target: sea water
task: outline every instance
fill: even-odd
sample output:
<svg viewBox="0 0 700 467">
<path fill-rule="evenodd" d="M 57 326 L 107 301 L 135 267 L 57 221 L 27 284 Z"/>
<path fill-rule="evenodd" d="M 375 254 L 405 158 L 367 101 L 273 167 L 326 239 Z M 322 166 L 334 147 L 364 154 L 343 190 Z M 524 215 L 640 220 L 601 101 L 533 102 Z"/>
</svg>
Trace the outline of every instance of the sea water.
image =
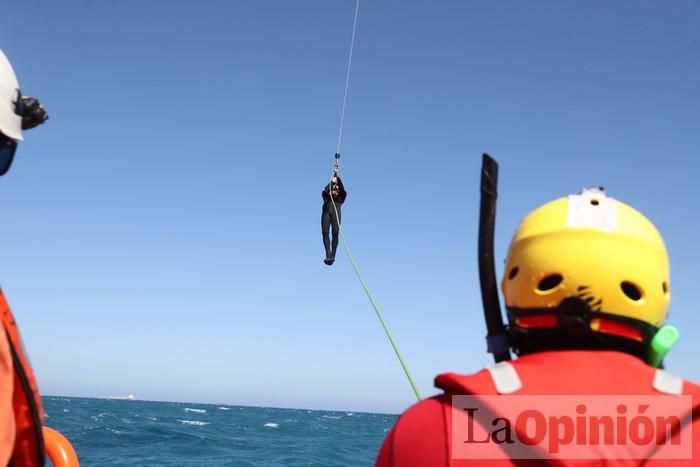
<svg viewBox="0 0 700 467">
<path fill-rule="evenodd" d="M 78 454 L 82 467 L 99 466 L 353 466 L 372 465 L 382 441 L 396 419 L 395 415 L 337 411 L 326 411 L 183 403 L 44 396 L 45 424 L 58 430 L 71 441 Z"/>
</svg>

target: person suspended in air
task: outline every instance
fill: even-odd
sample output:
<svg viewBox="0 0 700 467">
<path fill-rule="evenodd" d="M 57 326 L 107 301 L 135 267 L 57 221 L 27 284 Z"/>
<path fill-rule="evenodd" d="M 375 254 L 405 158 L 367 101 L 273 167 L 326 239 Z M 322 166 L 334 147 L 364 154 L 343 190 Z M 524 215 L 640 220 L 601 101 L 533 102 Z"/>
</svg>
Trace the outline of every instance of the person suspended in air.
<svg viewBox="0 0 700 467">
<path fill-rule="evenodd" d="M 341 216 L 341 207 L 347 197 L 347 193 L 339 174 L 337 163 L 331 181 L 324 188 L 322 192 L 323 203 L 321 221 L 322 237 L 326 255 L 324 263 L 331 266 L 334 263 L 339 239 Z M 332 240 L 329 234 L 332 232 Z"/>
</svg>

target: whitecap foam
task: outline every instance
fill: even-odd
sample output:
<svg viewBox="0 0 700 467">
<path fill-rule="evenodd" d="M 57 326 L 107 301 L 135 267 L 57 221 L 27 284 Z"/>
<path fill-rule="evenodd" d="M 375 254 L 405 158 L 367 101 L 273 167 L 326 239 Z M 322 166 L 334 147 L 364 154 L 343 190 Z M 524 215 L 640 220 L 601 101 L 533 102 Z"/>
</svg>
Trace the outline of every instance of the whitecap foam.
<svg viewBox="0 0 700 467">
<path fill-rule="evenodd" d="M 322 418 L 331 419 L 339 419 L 343 417 L 341 416 L 334 416 L 326 415 L 322 415 Z"/>
<path fill-rule="evenodd" d="M 277 423 L 268 423 L 264 424 L 264 427 L 273 428 L 278 428 L 279 426 L 279 424 Z"/>
<path fill-rule="evenodd" d="M 232 409 L 228 407 L 218 407 L 218 410 L 226 411 L 230 411 Z"/>
<path fill-rule="evenodd" d="M 187 412 L 200 413 L 204 413 L 208 412 L 204 409 L 184 408 L 186 409 L 183 409 Z"/>
<path fill-rule="evenodd" d="M 210 424 L 210 422 L 206 422 L 189 420 L 185 420 L 177 419 L 180 423 L 187 425 L 204 426 Z"/>
</svg>

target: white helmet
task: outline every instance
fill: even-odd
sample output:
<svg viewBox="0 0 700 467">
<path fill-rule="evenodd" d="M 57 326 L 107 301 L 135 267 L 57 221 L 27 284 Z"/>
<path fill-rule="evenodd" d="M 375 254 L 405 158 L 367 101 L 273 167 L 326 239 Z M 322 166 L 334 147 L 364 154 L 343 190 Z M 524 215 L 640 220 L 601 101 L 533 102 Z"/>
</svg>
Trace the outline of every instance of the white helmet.
<svg viewBox="0 0 700 467">
<path fill-rule="evenodd" d="M 20 95 L 19 85 L 16 76 L 12 67 L 4 52 L 0 49 L 0 133 L 15 141 L 22 141 L 22 117 L 16 113 L 16 103 L 19 101 Z"/>
</svg>

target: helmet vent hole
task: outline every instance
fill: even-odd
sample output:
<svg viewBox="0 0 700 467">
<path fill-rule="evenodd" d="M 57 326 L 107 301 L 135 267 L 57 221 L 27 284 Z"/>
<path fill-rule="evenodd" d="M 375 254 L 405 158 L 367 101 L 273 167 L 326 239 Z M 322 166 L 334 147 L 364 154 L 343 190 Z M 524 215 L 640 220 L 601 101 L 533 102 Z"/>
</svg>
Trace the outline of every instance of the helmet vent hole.
<svg viewBox="0 0 700 467">
<path fill-rule="evenodd" d="M 551 274 L 545 277 L 538 282 L 537 289 L 541 292 L 550 291 L 555 288 L 563 281 L 563 275 L 556 273 L 555 274 Z"/>
<path fill-rule="evenodd" d="M 591 205 L 598 206 L 600 204 L 598 200 L 596 199 L 591 199 L 590 202 Z"/>
<path fill-rule="evenodd" d="M 665 280 L 662 284 L 663 293 L 666 294 L 668 293 L 668 285 L 666 281 Z"/>
<path fill-rule="evenodd" d="M 642 297 L 642 292 L 639 287 L 632 283 L 628 281 L 623 281 L 620 285 L 622 292 L 629 298 L 634 301 L 639 301 Z"/>
<path fill-rule="evenodd" d="M 518 266 L 514 266 L 510 271 L 508 275 L 508 279 L 510 280 L 514 279 L 517 275 L 519 271 L 519 267 Z"/>
</svg>

